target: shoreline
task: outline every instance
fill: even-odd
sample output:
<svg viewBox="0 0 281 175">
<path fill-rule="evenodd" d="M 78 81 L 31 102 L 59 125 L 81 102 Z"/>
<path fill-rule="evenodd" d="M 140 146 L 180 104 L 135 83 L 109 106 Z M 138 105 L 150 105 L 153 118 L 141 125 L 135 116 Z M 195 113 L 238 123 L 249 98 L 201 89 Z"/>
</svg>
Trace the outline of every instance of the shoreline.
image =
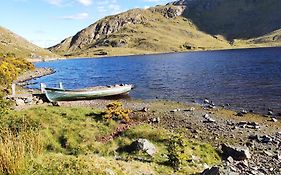
<svg viewBox="0 0 281 175">
<path fill-rule="evenodd" d="M 42 59 L 38 58 L 34 59 L 27 59 L 28 61 L 33 63 L 44 62 L 56 61 L 65 60 L 84 59 L 99 59 L 103 58 L 120 57 L 141 56 L 149 56 L 167 54 L 185 53 L 189 53 L 206 52 L 224 51 L 237 50 L 242 50 L 253 49 L 257 49 L 276 48 L 281 48 L 281 46 L 261 46 L 259 47 L 238 47 L 221 49 L 221 48 L 216 49 L 212 49 L 208 50 L 209 49 L 203 50 L 196 50 L 184 51 L 180 51 L 172 52 L 174 51 L 168 52 L 160 52 L 145 54 L 133 54 L 119 55 L 105 56 L 101 56 L 83 57 L 68 57 L 52 58 L 48 59 L 44 58 Z"/>
<path fill-rule="evenodd" d="M 164 128 L 174 133 L 183 132 L 189 140 L 199 141 L 204 143 L 208 143 L 218 150 L 221 150 L 221 144 L 228 144 L 235 147 L 242 147 L 249 150 L 251 157 L 242 161 L 238 160 L 229 160 L 229 158 L 222 158 L 222 163 L 218 166 L 221 172 L 243 174 L 249 174 L 249 172 L 264 172 L 264 174 L 276 174 L 280 173 L 281 167 L 281 159 L 275 158 L 281 155 L 278 151 L 281 147 L 281 121 L 274 121 L 256 114 L 249 113 L 239 117 L 236 112 L 219 107 L 215 108 L 210 108 L 196 104 L 181 103 L 173 101 L 163 100 L 154 100 L 148 101 L 122 99 L 118 100 L 122 103 L 125 109 L 129 109 L 133 111 L 141 111 L 144 117 L 143 122 L 151 125 L 156 128 Z M 71 101 L 58 102 L 55 107 L 58 111 L 60 108 L 74 108 L 77 110 L 85 108 L 101 110 L 104 110 L 106 105 L 116 100 L 95 99 L 97 100 Z M 35 107 L 52 106 L 50 103 L 37 105 Z M 31 111 L 34 106 L 31 106 Z M 25 110 L 30 108 L 20 109 Z"/>
<path fill-rule="evenodd" d="M 19 76 L 16 81 L 13 82 L 16 84 L 22 86 L 24 86 L 28 84 L 27 82 L 31 80 L 43 77 L 49 75 L 54 74 L 56 71 L 51 68 L 47 68 L 43 67 L 44 68 L 36 68 L 33 70 L 28 71 Z"/>
</svg>

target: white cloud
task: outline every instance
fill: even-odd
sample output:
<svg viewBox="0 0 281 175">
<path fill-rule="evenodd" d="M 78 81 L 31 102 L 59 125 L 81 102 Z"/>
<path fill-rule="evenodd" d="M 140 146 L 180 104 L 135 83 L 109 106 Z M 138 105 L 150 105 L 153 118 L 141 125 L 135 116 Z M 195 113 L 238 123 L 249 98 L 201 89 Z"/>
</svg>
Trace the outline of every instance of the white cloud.
<svg viewBox="0 0 281 175">
<path fill-rule="evenodd" d="M 85 6 L 89 6 L 92 5 L 93 1 L 91 0 L 77 0 L 78 2 Z"/>
<path fill-rule="evenodd" d="M 84 12 L 85 13 L 80 13 L 72 15 L 60 17 L 60 19 L 73 20 L 83 20 L 89 18 L 89 14 Z"/>
<path fill-rule="evenodd" d="M 144 0 L 144 2 L 160 2 L 162 0 Z"/>
<path fill-rule="evenodd" d="M 121 12 L 122 10 L 121 5 L 117 3 L 117 0 L 105 0 L 103 1 L 99 1 L 97 2 L 98 6 L 97 5 L 98 11 L 98 12 L 103 14 L 104 15 L 113 15 Z"/>
<path fill-rule="evenodd" d="M 57 6 L 62 4 L 63 2 L 63 0 L 45 0 L 46 2 L 53 5 L 57 5 Z"/>
<path fill-rule="evenodd" d="M 78 3 L 84 6 L 88 6 L 92 5 L 93 1 L 94 0 L 43 0 L 46 2 L 52 5 L 59 6 L 73 5 L 74 3 Z"/>
</svg>

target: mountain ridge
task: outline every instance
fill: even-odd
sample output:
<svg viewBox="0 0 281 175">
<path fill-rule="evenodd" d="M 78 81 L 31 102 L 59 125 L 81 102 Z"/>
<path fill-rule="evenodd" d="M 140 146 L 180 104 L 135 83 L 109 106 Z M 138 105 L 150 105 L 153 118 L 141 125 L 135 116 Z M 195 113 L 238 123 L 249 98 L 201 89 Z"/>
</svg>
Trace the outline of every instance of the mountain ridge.
<svg viewBox="0 0 281 175">
<path fill-rule="evenodd" d="M 281 4 L 278 0 L 260 1 L 252 0 L 248 1 L 244 0 L 231 0 L 227 1 L 223 0 L 179 0 L 162 6 L 158 6 L 145 9 L 133 9 L 119 14 L 106 17 L 97 21 L 79 32 L 72 37 L 67 38 L 60 43 L 48 49 L 63 56 L 108 56 L 138 54 L 158 53 L 165 52 L 176 52 L 194 50 L 208 50 L 255 47 L 277 46 L 281 46 L 279 39 L 281 35 L 279 19 L 281 22 L 281 12 L 277 11 L 278 7 L 269 4 L 274 1 Z M 273 16 L 269 20 L 261 21 L 260 25 L 256 25 L 257 29 L 251 30 L 251 26 L 243 25 L 248 23 L 252 25 L 255 21 L 250 15 L 249 19 L 229 20 L 233 17 L 238 18 L 239 14 L 235 12 L 241 12 L 241 14 L 246 14 L 256 10 L 256 19 L 262 19 L 264 13 L 266 17 Z M 222 15 L 231 7 L 232 9 L 228 15 Z M 269 25 L 273 20 L 278 22 Z M 210 26 L 218 25 L 214 29 Z M 239 27 L 244 30 L 238 30 Z M 233 6 L 237 3 L 237 7 Z M 273 8 L 273 12 L 269 11 Z"/>
</svg>

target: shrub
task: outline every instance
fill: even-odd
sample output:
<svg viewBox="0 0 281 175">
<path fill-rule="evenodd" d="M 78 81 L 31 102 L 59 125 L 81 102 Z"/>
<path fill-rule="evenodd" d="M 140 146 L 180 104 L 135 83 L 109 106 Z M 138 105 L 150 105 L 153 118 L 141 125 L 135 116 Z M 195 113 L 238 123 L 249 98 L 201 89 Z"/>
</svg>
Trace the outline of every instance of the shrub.
<svg viewBox="0 0 281 175">
<path fill-rule="evenodd" d="M 34 69 L 34 65 L 31 63 L 22 58 L 15 58 L 13 54 L 9 54 L 5 55 L 2 54 L 1 58 L 0 56 L 0 85 L 7 87 L 10 83 L 16 79 L 19 74 L 27 70 Z"/>
<path fill-rule="evenodd" d="M 111 103 L 106 106 L 107 109 L 101 114 L 103 114 L 103 118 L 106 120 L 114 119 L 115 120 L 120 120 L 126 123 L 130 122 L 131 119 L 130 118 L 131 110 L 127 110 L 122 107 L 122 103 L 116 101 Z"/>
<path fill-rule="evenodd" d="M 177 171 L 181 169 L 183 165 L 188 159 L 186 152 L 187 142 L 182 134 L 174 134 L 171 138 L 168 145 L 168 152 L 169 164 Z"/>
</svg>

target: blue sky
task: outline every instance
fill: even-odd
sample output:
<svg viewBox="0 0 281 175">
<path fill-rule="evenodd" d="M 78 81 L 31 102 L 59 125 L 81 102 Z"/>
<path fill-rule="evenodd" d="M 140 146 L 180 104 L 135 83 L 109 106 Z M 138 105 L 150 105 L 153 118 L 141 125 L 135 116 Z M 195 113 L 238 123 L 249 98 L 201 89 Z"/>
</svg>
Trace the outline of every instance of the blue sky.
<svg viewBox="0 0 281 175">
<path fill-rule="evenodd" d="M 22 36 L 33 43 L 43 47 L 48 47 L 56 44 L 67 37 L 72 36 L 82 29 L 88 26 L 103 17 L 110 15 L 115 14 L 134 8 L 144 8 L 160 4 L 164 4 L 174 0 L 1 0 L 0 11 L 0 25 Z"/>
</svg>

